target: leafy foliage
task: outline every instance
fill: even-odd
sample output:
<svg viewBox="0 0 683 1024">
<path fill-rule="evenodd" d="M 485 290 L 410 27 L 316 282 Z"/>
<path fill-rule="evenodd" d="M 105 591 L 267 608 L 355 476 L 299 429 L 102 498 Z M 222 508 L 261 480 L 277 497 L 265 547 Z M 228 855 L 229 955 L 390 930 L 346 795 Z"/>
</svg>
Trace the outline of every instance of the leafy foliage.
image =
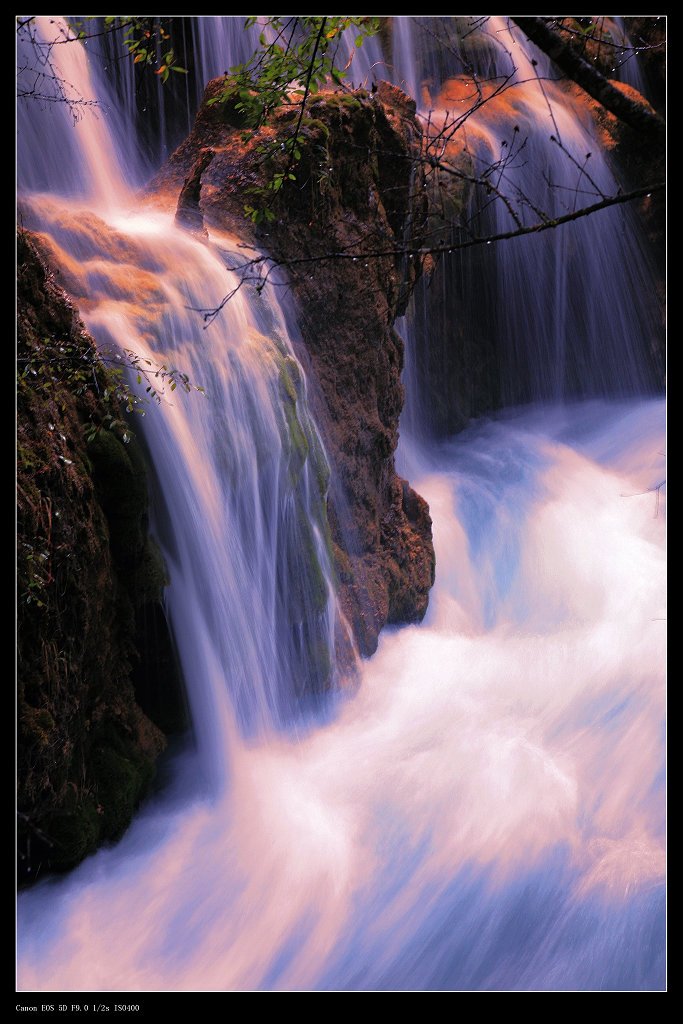
<svg viewBox="0 0 683 1024">
<path fill-rule="evenodd" d="M 257 131 L 282 107 L 290 106 L 299 114 L 289 135 L 279 137 L 276 145 L 278 154 L 287 156 L 284 168 L 276 170 L 259 193 L 260 200 L 274 197 L 288 181 L 294 181 L 304 139 L 301 129 L 307 103 L 327 83 L 343 87 L 350 59 L 343 69 L 337 63 L 346 52 L 340 45 L 345 32 L 354 31 L 355 47 L 361 47 L 365 39 L 377 34 L 380 26 L 380 18 L 365 16 L 303 16 L 286 18 L 271 16 L 262 24 L 258 48 L 246 63 L 232 67 L 226 75 L 224 90 L 208 102 L 230 104 L 240 117 L 245 129 L 245 139 Z M 264 219 L 273 219 L 272 211 L 260 205 L 245 204 L 245 213 L 257 224 Z M 272 145 L 265 144 L 259 149 L 264 161 L 276 152 Z M 247 20 L 245 28 L 252 27 L 259 19 L 252 17 Z"/>
<path fill-rule="evenodd" d="M 86 426 L 87 441 L 92 441 L 101 429 L 122 429 L 124 442 L 128 440 L 131 431 L 121 417 L 122 412 L 146 414 L 143 406 L 153 399 L 160 403 L 167 387 L 172 392 L 179 386 L 185 392 L 205 390 L 200 386 L 191 382 L 189 376 L 178 368 L 155 364 L 129 349 L 116 353 L 98 349 L 88 341 L 84 345 L 55 343 L 48 337 L 41 342 L 37 342 L 18 358 L 19 381 L 30 385 L 35 391 L 57 395 L 61 390 L 79 398 L 89 391 L 94 392 L 110 409 L 99 421 L 91 420 Z M 138 394 L 127 382 L 126 375 L 129 370 L 135 371 L 137 384 L 146 384 L 144 394 Z"/>
<path fill-rule="evenodd" d="M 94 443 L 106 435 L 128 444 L 134 435 L 124 415 L 135 411 L 145 416 L 144 406 L 153 400 L 160 402 L 166 389 L 204 390 L 191 383 L 187 374 L 173 367 L 157 366 L 128 349 L 120 355 L 99 351 L 85 336 L 72 342 L 48 337 L 22 346 L 18 358 L 17 399 L 22 412 L 30 417 L 40 407 L 46 443 L 37 444 L 20 429 L 17 441 L 17 466 L 25 488 L 28 480 L 47 480 L 54 472 L 71 473 L 79 460 L 73 445 L 63 431 L 69 432 L 68 426 L 60 426 L 74 399 L 79 402 L 83 436 L 90 453 Z M 31 540 L 21 539 L 18 578 L 20 601 L 44 606 L 49 585 L 54 579 L 54 558 L 60 549 L 55 530 L 62 512 L 52 499 L 36 492 L 30 502 L 38 526 Z M 137 394 L 126 380 L 131 370 L 136 373 L 138 385 L 147 382 L 144 394 Z"/>
<path fill-rule="evenodd" d="M 160 18 L 147 16 L 106 16 L 104 19 L 105 31 L 121 31 L 123 35 L 123 44 L 134 63 L 149 66 L 159 65 L 154 71 L 166 83 L 171 71 L 187 74 L 187 69 L 176 64 L 176 56 L 174 50 L 169 46 L 170 36 Z M 79 26 L 78 36 L 82 39 L 89 35 L 84 28 Z M 93 21 L 92 15 L 87 21 Z"/>
<path fill-rule="evenodd" d="M 170 36 L 161 18 L 148 16 L 90 16 L 70 19 L 50 18 L 53 25 L 52 38 L 43 38 L 37 16 L 16 17 L 17 61 L 17 99 L 49 104 L 66 104 L 75 123 L 79 121 L 85 107 L 97 107 L 97 101 L 78 95 L 72 84 L 64 79 L 55 57 L 57 48 L 75 41 L 84 41 L 121 34 L 124 49 L 136 65 L 152 70 L 163 82 L 167 81 L 172 71 L 187 74 L 187 70 L 178 64 L 175 52 L 170 45 Z"/>
</svg>

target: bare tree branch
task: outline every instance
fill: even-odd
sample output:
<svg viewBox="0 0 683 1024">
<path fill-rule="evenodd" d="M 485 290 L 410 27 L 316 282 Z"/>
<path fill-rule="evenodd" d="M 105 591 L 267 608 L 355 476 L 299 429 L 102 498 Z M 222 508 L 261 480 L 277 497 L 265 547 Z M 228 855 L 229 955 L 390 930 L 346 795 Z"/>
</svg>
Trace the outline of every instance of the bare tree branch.
<svg viewBox="0 0 683 1024">
<path fill-rule="evenodd" d="M 254 284 L 259 293 L 270 280 L 272 272 L 277 268 L 291 269 L 308 264 L 342 260 L 368 260 L 388 257 L 409 259 L 450 254 L 456 251 L 531 234 L 537 234 L 595 213 L 601 210 L 648 196 L 665 188 L 664 182 L 607 197 L 591 205 L 553 218 L 548 217 L 532 225 L 520 226 L 508 231 L 482 237 L 476 236 L 431 247 L 394 247 L 372 250 L 362 248 L 362 242 L 353 244 L 346 249 L 283 260 L 267 255 L 260 255 L 241 264 L 229 268 L 240 276 L 238 282 L 216 307 L 209 308 L 188 307 L 200 313 L 207 326 L 215 319 L 237 291 L 246 284 Z"/>
<path fill-rule="evenodd" d="M 513 21 L 535 45 L 539 47 L 570 78 L 609 111 L 636 131 L 663 144 L 666 136 L 665 124 L 660 117 L 642 104 L 632 100 L 583 59 L 565 42 L 538 17 L 514 17 Z"/>
</svg>

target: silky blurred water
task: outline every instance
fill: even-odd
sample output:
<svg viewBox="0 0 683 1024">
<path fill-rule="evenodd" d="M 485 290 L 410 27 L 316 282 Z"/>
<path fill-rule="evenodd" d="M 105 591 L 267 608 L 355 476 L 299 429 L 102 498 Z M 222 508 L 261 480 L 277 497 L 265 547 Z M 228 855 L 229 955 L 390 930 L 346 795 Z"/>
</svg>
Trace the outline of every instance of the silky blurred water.
<svg viewBox="0 0 683 1024">
<path fill-rule="evenodd" d="M 206 789 L 186 753 L 175 768 L 173 785 L 149 804 L 117 847 L 99 852 L 65 880 L 40 884 L 19 901 L 19 984 L 21 989 L 126 990 L 577 990 L 660 989 L 665 985 L 664 902 L 665 856 L 665 525 L 663 495 L 653 489 L 662 476 L 663 406 L 654 402 L 527 411 L 473 428 L 467 437 L 430 455 L 410 453 L 424 468 L 416 484 L 432 508 L 439 573 L 425 623 L 383 635 L 377 655 L 364 665 L 359 691 L 339 707 L 332 721 L 297 735 L 270 734 L 250 743 L 224 729 L 226 788 Z"/>
<path fill-rule="evenodd" d="M 331 652 L 338 622 L 321 517 L 319 442 L 306 408 L 306 381 L 292 354 L 286 325 L 274 297 L 250 301 L 245 290 L 207 330 L 189 307 L 217 303 L 231 284 L 220 255 L 238 240 L 197 241 L 174 227 L 171 215 L 140 209 L 125 186 L 87 175 L 87 189 L 60 167 L 60 188 L 26 183 L 23 216 L 51 241 L 86 324 L 101 344 L 133 348 L 150 361 L 174 360 L 206 388 L 151 408 L 141 425 L 157 479 L 154 516 L 171 572 L 168 606 L 192 706 L 193 735 L 162 767 L 160 784 L 117 845 L 102 849 L 65 878 L 45 879 L 18 895 L 16 984 L 19 992 L 395 991 L 651 991 L 665 988 L 665 631 L 666 625 L 665 402 L 646 393 L 569 399 L 552 391 L 496 417 L 480 418 L 454 439 L 403 430 L 397 468 L 430 503 L 437 562 L 436 581 L 423 624 L 384 632 L 376 656 L 362 663 L 352 686 L 337 675 L 333 690 L 302 714 L 299 696 L 311 666 L 303 652 L 323 642 Z M 284 358 L 296 382 L 297 414 L 309 453 L 302 466 L 293 453 L 280 386 Z M 596 292 L 584 292 L 582 324 L 599 352 L 601 339 L 592 326 Z M 514 286 L 535 309 L 532 284 L 519 277 Z M 99 143 L 85 127 L 85 148 L 96 164 Z"/>
</svg>

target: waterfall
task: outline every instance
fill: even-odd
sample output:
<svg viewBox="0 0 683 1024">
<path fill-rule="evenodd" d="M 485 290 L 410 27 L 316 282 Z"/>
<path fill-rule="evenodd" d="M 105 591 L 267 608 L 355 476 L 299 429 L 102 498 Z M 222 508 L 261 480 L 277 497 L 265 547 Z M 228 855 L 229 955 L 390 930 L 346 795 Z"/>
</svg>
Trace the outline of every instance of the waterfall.
<svg viewBox="0 0 683 1024">
<path fill-rule="evenodd" d="M 555 230 L 460 253 L 456 246 L 472 232 L 480 237 L 493 236 L 569 213 L 628 186 L 617 177 L 582 105 L 562 87 L 544 54 L 528 45 L 506 18 L 490 18 L 473 34 L 473 19 L 459 18 L 438 63 L 433 55 L 435 30 L 428 19 L 401 19 L 414 23 L 412 33 L 404 22 L 395 42 L 415 66 L 414 52 L 423 53 L 411 85 L 425 119 L 451 122 L 478 99 L 470 76 L 476 75 L 483 100 L 466 119 L 456 135 L 476 177 L 495 165 L 500 169 L 489 179 L 502 197 L 491 199 L 491 189 L 475 189 L 458 219 L 461 225 L 452 234 L 454 255 L 442 257 L 436 274 L 419 286 L 415 296 L 409 384 L 415 391 L 410 423 L 412 432 L 445 434 L 464 426 L 471 416 L 524 402 L 656 394 L 660 386 L 655 352 L 664 348 L 664 328 L 653 260 L 637 211 L 630 206 L 616 207 Z M 452 356 L 454 335 L 462 355 Z M 440 379 L 436 395 L 431 387 Z"/>
<path fill-rule="evenodd" d="M 224 262 L 237 254 L 237 241 L 223 236 L 206 245 L 174 225 L 173 214 L 133 208 L 133 195 L 97 179 L 94 191 L 83 201 L 57 200 L 41 195 L 21 199 L 22 222 L 47 238 L 87 327 L 105 351 L 123 354 L 132 348 L 142 367 L 177 366 L 204 389 L 195 402 L 182 402 L 167 390 L 162 410 L 150 413 L 141 430 L 158 479 L 162 537 L 174 582 L 168 605 L 184 664 L 205 682 L 201 690 L 189 691 L 206 764 L 223 765 L 229 704 L 238 723 L 246 733 L 289 721 L 294 695 L 316 692 L 333 672 L 335 606 L 325 508 L 328 469 L 325 454 L 307 410 L 304 372 L 296 361 L 281 312 L 272 296 L 250 304 L 242 291 L 226 307 L 226 314 L 207 327 L 197 310 L 219 305 L 231 282 Z M 84 158 L 98 168 L 112 158 L 112 174 L 118 165 L 112 141 L 99 122 L 81 124 Z M 86 67 L 74 60 L 63 70 L 73 82 Z"/>
<path fill-rule="evenodd" d="M 203 243 L 174 226 L 171 214 L 143 207 L 127 186 L 141 175 L 146 159 L 115 147 L 99 107 L 97 123 L 44 124 L 62 160 L 36 158 L 47 148 L 20 111 L 20 212 L 26 224 L 50 240 L 86 325 L 101 346 L 133 348 L 152 364 L 177 363 L 205 392 L 167 397 L 138 425 L 154 467 L 154 521 L 169 567 L 168 607 L 189 692 L 196 743 L 169 760 L 161 786 L 117 845 L 102 849 L 66 877 L 43 880 L 18 896 L 17 983 L 18 992 L 193 993 L 236 991 L 518 991 L 663 990 L 665 983 L 665 407 L 638 361 L 636 340 L 651 328 L 633 302 L 648 284 L 627 219 L 554 237 L 538 258 L 532 241 L 498 257 L 462 255 L 416 299 L 409 335 L 408 402 L 398 457 L 401 472 L 431 505 L 438 575 L 423 624 L 384 632 L 376 655 L 360 665 L 358 686 L 338 699 L 335 692 L 301 711 L 300 692 L 317 692 L 334 673 L 336 612 L 325 529 L 326 458 L 307 408 L 305 374 L 292 353 L 289 327 L 272 293 L 251 301 L 241 289 L 207 329 L 192 308 L 211 306 L 230 290 L 230 256 L 239 240 L 215 235 Z M 500 353 L 503 413 L 478 418 L 453 438 L 420 417 L 430 407 L 414 346 L 426 344 L 431 316 L 434 333 L 493 334 Z M 384 64 L 418 90 L 425 76 L 414 64 L 401 68 L 400 49 L 417 44 L 398 34 Z M 581 131 L 557 97 L 552 106 L 564 140 Z M 433 301 L 439 287 L 448 301 L 472 299 L 460 308 Z M 361 55 L 369 70 L 377 57 L 374 40 Z M 113 187 L 89 170 L 102 160 Z M 88 71 L 74 56 L 69 80 Z M 199 18 L 204 40 L 220 38 Z M 215 22 L 230 37 L 236 19 Z M 616 362 L 603 372 L 599 353 Z"/>
</svg>

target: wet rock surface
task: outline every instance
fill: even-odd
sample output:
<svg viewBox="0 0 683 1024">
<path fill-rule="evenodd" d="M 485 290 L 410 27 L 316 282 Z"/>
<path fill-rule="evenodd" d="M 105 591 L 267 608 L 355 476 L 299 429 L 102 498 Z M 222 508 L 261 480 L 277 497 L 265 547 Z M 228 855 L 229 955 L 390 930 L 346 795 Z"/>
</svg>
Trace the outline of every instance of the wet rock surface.
<svg viewBox="0 0 683 1024">
<path fill-rule="evenodd" d="M 70 869 L 105 841 L 121 836 L 154 778 L 156 760 L 166 745 L 166 734 L 187 726 L 181 689 L 173 661 L 168 628 L 159 602 L 167 579 L 163 558 L 148 534 L 146 477 L 142 455 L 132 438 L 126 444 L 122 430 L 103 427 L 108 409 L 97 397 L 109 384 L 105 371 L 89 359 L 95 345 L 85 331 L 72 302 L 56 284 L 33 239 L 23 231 L 18 236 L 17 342 L 19 365 L 17 396 L 17 682 L 18 744 L 17 748 L 18 882 L 29 882 L 46 870 Z M 79 368 L 85 363 L 98 379 L 94 384 Z M 87 434 L 95 423 L 103 426 L 90 441 Z"/>
<path fill-rule="evenodd" d="M 424 616 L 434 575 L 434 555 L 428 506 L 395 472 L 394 457 L 404 396 L 401 377 L 405 346 L 394 326 L 423 270 L 418 250 L 420 231 L 427 218 L 419 156 L 419 130 L 412 101 L 397 88 L 382 82 L 376 93 L 322 92 L 309 106 L 299 129 L 304 139 L 290 179 L 273 198 L 259 192 L 276 173 L 289 173 L 289 159 L 277 142 L 294 129 L 295 111 L 283 109 L 268 128 L 245 140 L 231 103 L 208 103 L 222 92 L 222 80 L 209 83 L 193 132 L 151 184 L 151 197 L 179 196 L 177 219 L 201 230 L 232 232 L 277 262 L 276 279 L 290 291 L 295 345 L 308 377 L 308 398 L 332 468 L 328 510 L 342 606 L 362 655 L 372 654 L 383 625 L 420 621 Z M 246 202 L 267 205 L 268 213 L 257 226 L 244 217 Z"/>
</svg>

